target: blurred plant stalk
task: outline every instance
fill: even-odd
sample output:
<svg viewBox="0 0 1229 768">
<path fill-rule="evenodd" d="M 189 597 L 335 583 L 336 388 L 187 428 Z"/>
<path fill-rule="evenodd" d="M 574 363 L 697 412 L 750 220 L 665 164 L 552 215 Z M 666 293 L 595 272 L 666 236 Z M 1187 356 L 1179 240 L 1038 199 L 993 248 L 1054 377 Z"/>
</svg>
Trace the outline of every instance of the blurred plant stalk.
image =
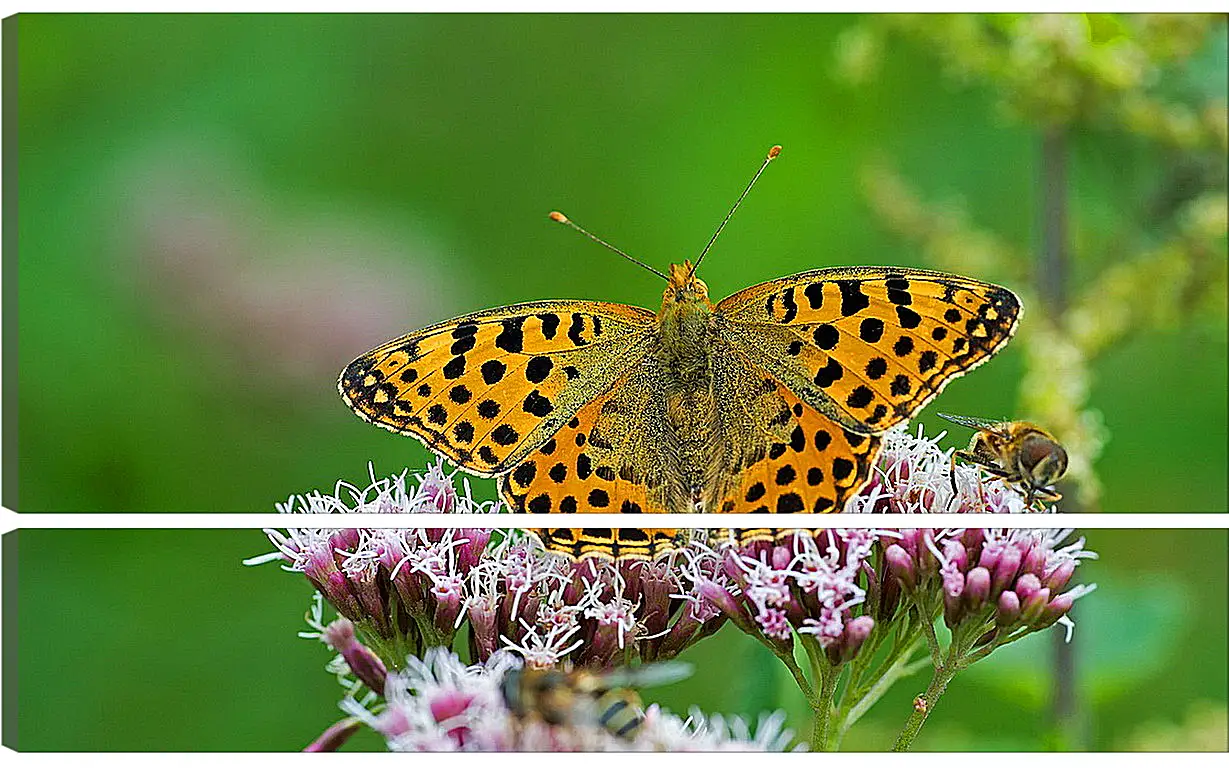
<svg viewBox="0 0 1229 768">
<path fill-rule="evenodd" d="M 939 56 L 944 71 L 957 83 L 987 85 L 1007 116 L 1035 127 L 1041 139 L 1041 258 L 1028 259 L 1028 250 L 974 226 L 962 204 L 925 202 L 885 161 L 868 165 L 863 174 L 863 194 L 888 229 L 919 246 L 935 267 L 1008 282 L 1020 293 L 1025 307 L 1043 307 L 1026 313 L 1016 343 L 1025 353 L 1025 372 L 1018 391 L 1019 417 L 1037 422 L 1058 436 L 1070 455 L 1064 496 L 1087 512 L 1101 507 L 1101 486 L 1094 467 L 1108 436 L 1099 412 L 1089 405 L 1093 366 L 1099 357 L 1141 330 L 1171 327 L 1198 316 L 1225 317 L 1227 280 L 1225 242 L 1227 226 L 1226 157 L 1229 147 L 1229 108 L 1216 94 L 1183 102 L 1161 95 L 1159 86 L 1183 74 L 1196 54 L 1224 37 L 1224 17 L 1212 15 L 880 15 L 850 31 L 838 44 L 839 72 L 853 83 L 872 76 L 888 35 L 911 38 Z M 1113 249 L 1102 270 L 1074 269 L 1073 259 L 1088 261 L 1093 254 L 1069 251 L 1067 155 L 1069 138 L 1076 132 L 1117 134 L 1150 144 L 1168 157 L 1166 177 L 1146 196 L 1141 210 L 1123 217 L 1111 240 Z M 1075 283 L 1072 272 L 1088 276 Z"/>
<path fill-rule="evenodd" d="M 863 189 L 873 208 L 890 229 L 921 246 L 936 266 L 988 278 L 1003 276 L 1032 286 L 1033 297 L 1023 294 L 1024 305 L 1042 308 L 1027 314 L 1019 336 L 1027 367 L 1018 392 L 1020 415 L 1058 434 L 1072 459 L 1062 488 L 1065 511 L 1098 511 L 1101 507 L 1101 485 L 1094 466 L 1108 437 L 1099 412 L 1089 404 L 1093 365 L 1098 357 L 1140 330 L 1170 326 L 1204 312 L 1225 317 L 1226 271 L 1226 153 L 1229 149 L 1229 110 L 1217 93 L 1177 100 L 1163 87 L 1184 77 L 1192 59 L 1224 39 L 1225 17 L 1212 15 L 1039 14 L 1035 15 L 904 15 L 879 17 L 850 31 L 838 45 L 838 66 L 844 78 L 855 83 L 873 74 L 887 37 L 896 34 L 920 43 L 938 55 L 945 73 L 957 83 L 987 85 L 1005 113 L 1039 132 L 1038 255 L 1031 282 L 1021 271 L 1029 262 L 1022 249 L 972 226 L 962 207 L 923 203 L 904 179 L 882 164 L 866 169 Z M 1135 217 L 1123 217 L 1112 241 L 1118 247 L 1104 268 L 1078 285 L 1072 279 L 1068 164 L 1073 132 L 1113 132 L 1150 144 L 1170 157 L 1168 172 Z M 1078 701 L 1076 646 L 1055 639 L 1051 711 L 1060 748 L 1087 748 L 1087 723 Z"/>
</svg>

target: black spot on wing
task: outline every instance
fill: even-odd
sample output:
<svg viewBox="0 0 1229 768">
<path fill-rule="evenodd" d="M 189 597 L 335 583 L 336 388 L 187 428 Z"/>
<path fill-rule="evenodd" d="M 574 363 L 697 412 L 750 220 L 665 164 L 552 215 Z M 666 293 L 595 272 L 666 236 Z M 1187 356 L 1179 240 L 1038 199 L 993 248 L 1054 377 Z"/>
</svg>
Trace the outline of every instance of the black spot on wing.
<svg viewBox="0 0 1229 768">
<path fill-rule="evenodd" d="M 539 391 L 535 389 L 526 397 L 523 403 L 523 410 L 532 415 L 540 417 L 544 417 L 553 411 L 553 405 L 549 399 L 541 395 Z"/>
<path fill-rule="evenodd" d="M 901 327 L 908 329 L 916 328 L 921 322 L 921 318 L 919 314 L 908 307 L 904 306 L 896 306 L 896 313 Z"/>
<path fill-rule="evenodd" d="M 869 299 L 862 291 L 861 282 L 856 280 L 837 280 L 837 284 L 841 295 L 841 314 L 846 317 L 856 314 L 866 309 L 870 303 Z"/>
<path fill-rule="evenodd" d="M 450 348 L 450 352 L 454 355 L 462 355 L 474 348 L 476 344 L 476 339 L 473 335 L 460 338 L 453 342 Z"/>
<path fill-rule="evenodd" d="M 523 338 L 522 327 L 524 318 L 509 318 L 501 322 L 502 329 L 494 342 L 497 348 L 512 353 L 520 353 L 523 349 Z"/>
<path fill-rule="evenodd" d="M 864 341 L 871 344 L 877 343 L 883 335 L 884 329 L 884 325 L 883 321 L 877 318 L 866 318 L 861 323 L 859 329 L 860 338 Z"/>
<path fill-rule="evenodd" d="M 817 326 L 814 330 L 812 335 L 816 345 L 825 350 L 830 350 L 834 348 L 839 341 L 840 335 L 838 330 L 830 324 L 825 323 Z"/>
<path fill-rule="evenodd" d="M 567 333 L 568 338 L 577 346 L 583 346 L 587 343 L 584 339 L 582 335 L 584 328 L 584 316 L 579 313 L 571 313 L 571 321 Z"/>
<path fill-rule="evenodd" d="M 795 288 L 791 287 L 782 293 L 782 304 L 784 311 L 781 322 L 786 323 L 790 323 L 796 318 L 798 311 L 798 307 L 794 297 L 795 295 Z"/>
<path fill-rule="evenodd" d="M 823 388 L 830 387 L 836 381 L 842 377 L 844 372 L 842 367 L 834 358 L 829 358 L 828 362 L 824 367 L 819 369 L 814 378 L 814 383 Z"/>
<path fill-rule="evenodd" d="M 527 380 L 533 383 L 541 383 L 548 377 L 553 367 L 553 362 L 549 357 L 543 356 L 536 356 L 530 360 L 526 367 L 525 373 Z"/>
<path fill-rule="evenodd" d="M 453 380 L 459 378 L 464 375 L 466 367 L 466 358 L 462 355 L 457 355 L 450 360 L 443 368 L 443 373 L 446 379 Z"/>
<path fill-rule="evenodd" d="M 548 313 L 536 315 L 541 322 L 542 335 L 549 340 L 554 338 L 560 324 L 560 319 L 558 315 L 553 313 Z"/>
<path fill-rule="evenodd" d="M 489 385 L 493 385 L 501 381 L 507 371 L 507 366 L 501 361 L 492 359 L 483 363 L 480 369 L 481 374 L 485 383 Z"/>
</svg>

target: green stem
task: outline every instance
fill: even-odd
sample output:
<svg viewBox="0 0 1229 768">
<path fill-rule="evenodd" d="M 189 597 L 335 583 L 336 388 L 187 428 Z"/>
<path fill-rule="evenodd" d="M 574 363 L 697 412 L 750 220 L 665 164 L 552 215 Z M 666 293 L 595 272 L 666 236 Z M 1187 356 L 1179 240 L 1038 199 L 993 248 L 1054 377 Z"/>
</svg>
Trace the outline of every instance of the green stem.
<svg viewBox="0 0 1229 768">
<path fill-rule="evenodd" d="M 949 657 L 949 663 L 935 668 L 931 682 L 926 691 L 915 703 L 913 710 L 893 747 L 893 751 L 898 752 L 908 751 L 916 737 L 956 672 L 958 666 L 953 658 Z"/>
<path fill-rule="evenodd" d="M 814 708 L 814 721 L 811 738 L 811 751 L 831 751 L 832 733 L 833 699 L 840 673 L 840 668 L 824 667 L 821 678 L 821 688 L 817 704 Z"/>
<path fill-rule="evenodd" d="M 816 708 L 815 690 L 807 679 L 803 671 L 791 653 L 780 651 L 773 646 L 769 646 L 777 657 L 787 668 L 812 709 Z"/>
<path fill-rule="evenodd" d="M 865 682 L 868 678 L 873 681 L 878 679 L 883 668 L 891 664 L 900 651 L 899 641 L 886 659 L 878 665 L 874 665 L 874 657 L 889 633 L 882 631 L 881 625 L 876 625 L 875 629 L 853 660 L 849 664 L 849 676 L 847 685 L 841 695 L 841 701 L 838 705 L 838 711 L 843 707 L 843 702 L 856 695 L 861 696 L 867 686 Z"/>
<path fill-rule="evenodd" d="M 942 651 L 934 628 L 935 614 L 929 607 L 919 604 L 915 604 L 915 611 L 917 620 L 923 631 L 933 664 L 937 668 L 942 665 Z"/>
<path fill-rule="evenodd" d="M 829 665 L 823 650 L 814 637 L 808 635 L 800 638 L 808 658 L 813 676 L 819 685 L 818 695 L 812 706 L 814 718 L 810 742 L 810 751 L 831 751 L 832 731 L 831 727 L 834 708 L 833 701 L 843 667 Z"/>
</svg>

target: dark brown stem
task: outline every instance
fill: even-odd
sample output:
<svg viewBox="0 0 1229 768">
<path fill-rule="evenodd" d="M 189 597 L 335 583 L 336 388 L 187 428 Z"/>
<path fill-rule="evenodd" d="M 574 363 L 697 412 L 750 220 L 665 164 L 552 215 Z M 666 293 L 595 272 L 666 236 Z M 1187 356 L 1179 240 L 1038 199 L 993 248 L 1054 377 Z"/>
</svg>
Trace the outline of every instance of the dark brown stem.
<svg viewBox="0 0 1229 768">
<path fill-rule="evenodd" d="M 1067 136 L 1064 126 L 1049 126 L 1042 135 L 1040 180 L 1041 238 L 1042 243 L 1036 287 L 1046 313 L 1060 328 L 1069 300 L 1068 197 Z M 1051 713 L 1056 730 L 1067 748 L 1079 750 L 1086 746 L 1080 725 L 1079 706 L 1076 688 L 1076 644 L 1064 642 L 1063 633 L 1055 632 Z M 1080 494 L 1072 487 L 1066 494 L 1067 512 Z"/>
</svg>

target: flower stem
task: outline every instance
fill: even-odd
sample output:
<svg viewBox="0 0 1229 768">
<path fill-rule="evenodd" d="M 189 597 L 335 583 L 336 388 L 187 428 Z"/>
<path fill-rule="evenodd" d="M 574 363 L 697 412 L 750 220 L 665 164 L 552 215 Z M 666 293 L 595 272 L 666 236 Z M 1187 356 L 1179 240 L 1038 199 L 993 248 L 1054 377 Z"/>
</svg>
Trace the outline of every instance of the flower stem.
<svg viewBox="0 0 1229 768">
<path fill-rule="evenodd" d="M 916 737 L 956 672 L 958 667 L 949 656 L 949 663 L 936 667 L 930 684 L 924 694 L 916 701 L 912 712 L 893 747 L 893 751 L 898 752 L 908 751 Z"/>
<path fill-rule="evenodd" d="M 813 675 L 819 687 L 818 695 L 812 703 L 814 718 L 810 742 L 810 751 L 832 751 L 832 726 L 835 693 L 843 667 L 829 665 L 823 650 L 812 636 L 802 638 L 802 643 L 807 654 Z"/>
<path fill-rule="evenodd" d="M 811 684 L 807 679 L 803 671 L 791 653 L 777 650 L 774 646 L 773 652 L 789 670 L 800 690 L 803 694 L 807 701 L 809 706 L 814 709 L 816 705 L 816 698 L 814 689 Z"/>
</svg>

